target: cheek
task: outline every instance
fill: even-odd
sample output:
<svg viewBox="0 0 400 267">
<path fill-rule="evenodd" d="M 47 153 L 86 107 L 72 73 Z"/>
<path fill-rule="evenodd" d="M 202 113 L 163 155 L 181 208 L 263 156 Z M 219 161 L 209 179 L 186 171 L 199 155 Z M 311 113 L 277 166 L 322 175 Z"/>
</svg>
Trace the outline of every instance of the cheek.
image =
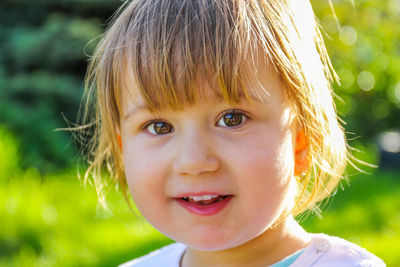
<svg viewBox="0 0 400 267">
<path fill-rule="evenodd" d="M 269 180 L 272 182 L 271 179 L 278 183 L 283 179 L 290 177 L 293 172 L 294 162 L 294 158 L 292 136 L 289 131 L 285 132 L 275 131 L 264 131 L 258 131 L 262 133 L 267 132 L 267 134 L 259 134 L 255 135 L 251 138 L 242 139 L 237 141 L 235 146 L 231 146 L 228 150 L 225 146 L 226 153 L 225 151 L 227 162 L 233 162 L 229 165 L 233 167 L 237 170 L 235 171 L 245 172 L 251 175 L 255 175 L 258 177 Z"/>
<path fill-rule="evenodd" d="M 168 153 L 166 153 L 160 148 L 153 148 L 148 145 L 139 138 L 131 140 L 127 140 L 124 144 L 123 150 L 124 162 L 125 171 L 128 179 L 144 179 L 147 177 L 159 177 L 153 174 L 159 172 L 164 169 L 163 168 L 167 161 L 167 157 Z"/>
<path fill-rule="evenodd" d="M 149 196 L 153 195 L 153 196 L 157 195 L 161 196 L 164 195 L 164 178 L 166 175 L 166 156 L 158 150 L 156 151 L 144 146 L 139 142 L 128 142 L 125 143 L 123 152 L 124 158 L 124 165 L 127 182 L 134 201 L 139 206 L 143 203 L 148 203 Z"/>
<path fill-rule="evenodd" d="M 266 135 L 257 135 L 244 141 L 236 146 L 236 151 L 231 150 L 225 154 L 236 177 L 240 177 L 237 181 L 238 188 L 243 188 L 242 192 L 247 203 L 251 204 L 246 212 L 250 213 L 256 217 L 262 212 L 266 216 L 274 216 L 275 211 L 279 211 L 281 206 L 285 205 L 289 187 L 292 176 L 294 165 L 294 157 L 292 140 L 290 132 L 282 135 L 280 131 L 275 133 L 271 131 Z M 251 203 L 257 203 L 257 206 Z"/>
</svg>

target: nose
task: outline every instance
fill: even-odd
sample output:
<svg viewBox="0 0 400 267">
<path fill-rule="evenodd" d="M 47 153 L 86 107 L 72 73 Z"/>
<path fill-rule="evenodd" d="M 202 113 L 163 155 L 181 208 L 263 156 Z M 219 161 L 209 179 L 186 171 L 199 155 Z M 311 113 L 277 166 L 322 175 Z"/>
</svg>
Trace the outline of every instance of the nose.
<svg viewBox="0 0 400 267">
<path fill-rule="evenodd" d="M 203 131 L 203 133 L 197 129 L 192 129 L 180 134 L 178 138 L 179 140 L 176 148 L 177 148 L 173 165 L 174 171 L 181 175 L 186 175 L 197 176 L 201 174 L 216 172 L 220 167 L 220 161 L 213 145 L 213 138 Z"/>
</svg>

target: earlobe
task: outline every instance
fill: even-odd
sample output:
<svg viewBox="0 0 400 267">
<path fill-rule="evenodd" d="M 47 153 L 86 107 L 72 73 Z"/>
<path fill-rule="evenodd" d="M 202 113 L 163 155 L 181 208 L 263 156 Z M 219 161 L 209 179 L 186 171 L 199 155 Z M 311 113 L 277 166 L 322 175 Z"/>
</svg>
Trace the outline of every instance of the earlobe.
<svg viewBox="0 0 400 267">
<path fill-rule="evenodd" d="M 309 144 L 307 139 L 305 135 L 304 129 L 302 129 L 297 132 L 295 148 L 295 165 L 294 174 L 295 176 L 299 176 L 306 172 L 308 172 L 307 171 L 309 167 Z"/>
</svg>

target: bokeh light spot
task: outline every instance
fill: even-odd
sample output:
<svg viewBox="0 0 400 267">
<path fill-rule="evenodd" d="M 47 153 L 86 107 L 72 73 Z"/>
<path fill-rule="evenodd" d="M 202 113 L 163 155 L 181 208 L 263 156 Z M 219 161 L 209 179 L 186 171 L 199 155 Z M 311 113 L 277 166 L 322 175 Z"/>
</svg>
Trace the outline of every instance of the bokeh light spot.
<svg viewBox="0 0 400 267">
<path fill-rule="evenodd" d="M 43 220 L 47 225 L 52 226 L 56 225 L 58 222 L 58 213 L 56 209 L 53 206 L 49 205 L 42 210 L 42 216 Z"/>
<path fill-rule="evenodd" d="M 353 45 L 357 40 L 357 33 L 355 29 L 353 27 L 349 26 L 343 26 L 340 31 L 340 35 L 339 36 L 341 40 L 344 44 L 351 45 Z"/>
<path fill-rule="evenodd" d="M 400 1 L 398 0 L 391 0 L 388 5 L 387 7 L 389 13 L 390 13 L 395 16 L 399 16 L 400 18 Z"/>
<path fill-rule="evenodd" d="M 369 91 L 372 90 L 375 84 L 375 79 L 372 73 L 371 73 L 367 71 L 364 71 L 360 73 L 357 78 L 357 83 L 360 88 L 365 91 Z"/>
<path fill-rule="evenodd" d="M 389 131 L 385 133 L 380 137 L 380 143 L 383 149 L 386 151 L 393 153 L 399 153 L 400 151 L 400 133 L 398 132 L 393 131 Z"/>
</svg>

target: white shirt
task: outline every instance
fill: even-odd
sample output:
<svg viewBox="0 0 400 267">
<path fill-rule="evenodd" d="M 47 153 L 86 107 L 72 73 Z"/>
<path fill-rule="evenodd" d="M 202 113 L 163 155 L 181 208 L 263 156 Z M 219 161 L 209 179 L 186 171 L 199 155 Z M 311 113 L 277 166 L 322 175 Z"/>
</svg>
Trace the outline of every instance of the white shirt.
<svg viewBox="0 0 400 267">
<path fill-rule="evenodd" d="M 387 265 L 379 258 L 360 247 L 343 239 L 322 234 L 311 234 L 312 240 L 302 253 L 289 267 L 306 267 L 310 266 L 337 267 L 383 267 Z M 185 245 L 178 243 L 174 243 L 141 257 L 120 265 L 122 267 L 179 267 L 182 256 L 186 249 Z"/>
</svg>

